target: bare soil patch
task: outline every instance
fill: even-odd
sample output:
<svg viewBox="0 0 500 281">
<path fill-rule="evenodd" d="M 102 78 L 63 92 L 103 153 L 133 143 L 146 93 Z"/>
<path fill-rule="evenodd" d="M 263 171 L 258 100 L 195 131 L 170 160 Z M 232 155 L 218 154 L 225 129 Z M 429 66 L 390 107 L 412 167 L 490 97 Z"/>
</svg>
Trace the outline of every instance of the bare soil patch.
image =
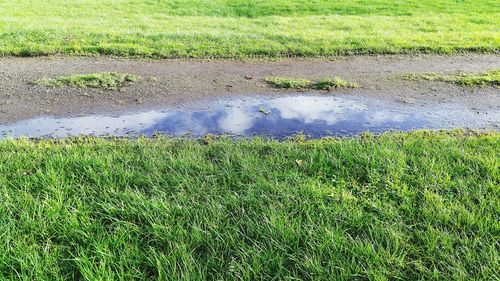
<svg viewBox="0 0 500 281">
<path fill-rule="evenodd" d="M 232 96 L 291 95 L 304 92 L 292 90 L 275 89 L 263 80 L 267 77 L 293 77 L 316 80 L 331 76 L 338 76 L 358 84 L 359 88 L 335 90 L 331 92 L 315 92 L 327 95 L 339 95 L 346 94 L 372 97 L 405 104 L 419 104 L 423 106 L 444 102 L 454 102 L 478 111 L 485 110 L 500 110 L 499 89 L 494 87 L 465 87 L 437 81 L 410 81 L 399 78 L 403 74 L 432 72 L 447 74 L 462 72 L 482 72 L 500 67 L 500 56 L 496 55 L 473 54 L 458 56 L 441 56 L 431 55 L 409 56 L 363 56 L 341 57 L 333 59 L 289 59 L 277 61 L 197 61 L 175 60 L 137 60 L 103 57 L 76 57 L 0 58 L 0 124 L 43 115 L 65 116 L 139 109 L 163 106 L 186 107 L 194 103 L 202 103 L 208 99 Z M 117 91 L 86 88 L 76 88 L 64 87 L 52 88 L 31 83 L 39 79 L 78 74 L 95 73 L 98 72 L 112 72 L 129 73 L 140 76 L 141 80 Z M 306 91 L 314 93 L 314 89 Z"/>
</svg>

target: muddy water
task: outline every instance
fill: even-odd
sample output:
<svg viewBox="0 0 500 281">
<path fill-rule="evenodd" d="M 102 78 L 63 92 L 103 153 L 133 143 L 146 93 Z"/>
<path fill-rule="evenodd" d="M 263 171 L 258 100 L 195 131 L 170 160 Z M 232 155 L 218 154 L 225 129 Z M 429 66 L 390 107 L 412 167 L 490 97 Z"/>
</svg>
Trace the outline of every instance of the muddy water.
<svg viewBox="0 0 500 281">
<path fill-rule="evenodd" d="M 207 104 L 191 107 L 187 110 L 165 108 L 146 111 L 104 115 L 96 115 L 64 118 L 46 117 L 27 120 L 12 124 L 0 125 L 0 137 L 61 137 L 83 135 L 108 136 L 134 136 L 143 135 L 150 136 L 156 133 L 161 133 L 174 136 L 200 136 L 208 134 L 225 134 L 237 136 L 252 136 L 259 135 L 277 138 L 281 138 L 301 132 L 311 137 L 338 136 L 354 135 L 366 131 L 378 133 L 389 130 L 410 130 L 427 128 L 432 129 L 442 128 L 446 129 L 455 128 L 499 129 L 500 119 L 500 110 L 496 108 L 480 112 L 453 104 L 438 104 L 424 107 L 417 105 L 398 103 L 389 103 L 375 99 L 359 98 L 351 96 L 294 96 L 268 99 L 244 98 L 221 100 Z"/>
</svg>

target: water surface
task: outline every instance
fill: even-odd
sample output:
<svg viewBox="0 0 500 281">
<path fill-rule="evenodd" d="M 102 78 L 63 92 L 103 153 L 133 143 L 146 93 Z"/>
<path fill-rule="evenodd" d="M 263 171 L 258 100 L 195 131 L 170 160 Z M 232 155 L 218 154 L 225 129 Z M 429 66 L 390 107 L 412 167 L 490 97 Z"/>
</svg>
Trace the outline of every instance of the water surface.
<svg viewBox="0 0 500 281">
<path fill-rule="evenodd" d="M 500 121 L 500 114 L 498 109 L 480 113 L 454 104 L 442 104 L 424 107 L 417 105 L 404 105 L 397 103 L 389 103 L 375 99 L 371 99 L 348 96 L 337 97 L 327 96 L 293 96 L 289 97 L 262 99 L 247 98 L 217 101 L 187 110 L 176 110 L 168 108 L 118 114 L 81 116 L 68 118 L 44 117 L 27 120 L 12 124 L 0 125 L 0 136 L 19 137 L 23 136 L 34 137 L 61 137 L 83 135 L 108 136 L 134 136 L 143 135 L 150 136 L 156 133 L 161 133 L 174 136 L 202 136 L 208 134 L 225 134 L 237 136 L 252 136 L 259 135 L 277 138 L 281 138 L 298 133 L 303 133 L 315 138 L 327 136 L 344 136 L 358 134 L 365 131 L 377 133 L 389 130 L 401 130 L 405 131 L 426 128 L 479 128 L 496 129 Z"/>
</svg>

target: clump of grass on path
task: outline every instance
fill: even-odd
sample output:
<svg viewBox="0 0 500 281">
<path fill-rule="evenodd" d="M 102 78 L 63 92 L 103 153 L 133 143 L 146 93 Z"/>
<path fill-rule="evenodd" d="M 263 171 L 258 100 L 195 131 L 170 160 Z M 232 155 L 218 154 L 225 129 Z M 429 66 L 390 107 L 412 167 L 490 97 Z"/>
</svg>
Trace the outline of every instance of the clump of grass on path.
<svg viewBox="0 0 500 281">
<path fill-rule="evenodd" d="M 162 138 L 137 140 L 88 138 L 53 140 L 0 140 L 0 279 L 16 280 L 278 280 L 489 280 L 498 274 L 498 245 L 500 225 L 498 219 L 500 167 L 500 134 L 496 132 L 481 134 L 459 132 L 443 133 L 422 131 L 411 133 L 391 133 L 374 137 L 367 134 L 356 138 L 303 141 L 298 139 L 282 142 L 260 139 L 234 139 L 186 140 Z"/>
<path fill-rule="evenodd" d="M 418 80 L 439 81 L 457 84 L 463 86 L 500 86 L 500 69 L 496 69 L 486 72 L 477 74 L 471 73 L 461 73 L 453 75 L 448 75 L 433 73 L 415 74 L 409 74 L 403 77 L 409 80 Z"/>
<path fill-rule="evenodd" d="M 298 90 L 311 89 L 329 91 L 340 88 L 354 88 L 358 87 L 358 84 L 351 82 L 345 80 L 339 77 L 327 77 L 315 82 L 305 79 L 297 78 L 275 77 L 271 77 L 264 80 L 271 85 L 276 88 L 287 89 L 300 89 Z"/>
<path fill-rule="evenodd" d="M 264 80 L 274 87 L 278 88 L 287 89 L 305 89 L 310 87 L 311 85 L 311 81 L 306 79 L 294 78 L 274 77 L 270 77 L 272 78 L 267 78 Z"/>
<path fill-rule="evenodd" d="M 55 78 L 46 78 L 35 81 L 35 84 L 47 86 L 52 87 L 59 87 L 64 86 L 84 88 L 100 88 L 105 89 L 116 90 L 128 84 L 139 80 L 141 78 L 136 75 L 120 73 L 110 72 L 102 72 L 104 73 L 99 73 L 76 75 L 66 76 Z"/>
<path fill-rule="evenodd" d="M 325 90 L 329 91 L 338 88 L 357 88 L 359 84 L 351 82 L 345 80 L 338 77 L 328 77 L 330 78 L 325 78 L 318 81 L 311 86 L 315 89 L 321 90 Z"/>
</svg>

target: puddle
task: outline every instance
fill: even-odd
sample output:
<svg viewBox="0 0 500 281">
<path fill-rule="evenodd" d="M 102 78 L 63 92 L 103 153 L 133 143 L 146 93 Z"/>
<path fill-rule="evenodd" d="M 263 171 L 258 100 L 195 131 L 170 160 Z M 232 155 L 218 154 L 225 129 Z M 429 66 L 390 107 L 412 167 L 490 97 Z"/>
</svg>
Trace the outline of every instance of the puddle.
<svg viewBox="0 0 500 281">
<path fill-rule="evenodd" d="M 368 130 L 375 133 L 391 130 L 410 130 L 426 128 L 434 129 L 439 128 L 478 128 L 497 129 L 500 122 L 500 110 L 478 113 L 467 108 L 461 108 L 454 104 L 443 104 L 427 107 L 415 105 L 388 104 L 379 100 L 345 96 L 339 97 L 295 96 L 270 99 L 245 98 L 238 100 L 224 100 L 205 105 L 205 109 L 197 108 L 186 111 L 169 109 L 138 112 L 116 115 L 96 115 L 66 118 L 47 117 L 32 119 L 12 124 L 0 125 L 0 137 L 61 137 L 83 135 L 106 136 L 134 136 L 143 135 L 150 136 L 156 133 L 161 133 L 174 136 L 200 136 L 208 134 L 227 134 L 237 136 L 252 136 L 259 135 L 277 138 L 281 138 L 301 132 L 311 137 L 338 136 L 354 135 Z"/>
</svg>

